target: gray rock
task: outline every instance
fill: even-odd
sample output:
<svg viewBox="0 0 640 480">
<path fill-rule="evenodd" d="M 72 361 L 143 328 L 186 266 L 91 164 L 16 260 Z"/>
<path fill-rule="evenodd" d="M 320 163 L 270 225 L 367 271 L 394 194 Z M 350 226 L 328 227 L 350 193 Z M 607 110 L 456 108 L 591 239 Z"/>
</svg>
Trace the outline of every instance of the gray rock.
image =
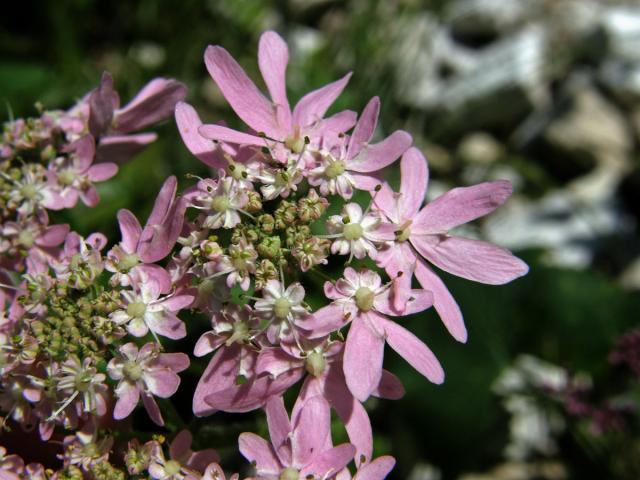
<svg viewBox="0 0 640 480">
<path fill-rule="evenodd" d="M 605 38 L 608 56 L 609 55 L 619 59 L 634 63 L 640 62 L 640 7 L 619 7 L 606 10 L 602 18 L 601 26 L 601 30 Z"/>
<path fill-rule="evenodd" d="M 522 25 L 533 17 L 539 15 L 544 5 L 544 1 L 540 0 L 458 0 L 451 3 L 445 14 L 446 21 L 456 35 L 467 36 L 484 36 L 499 35 Z"/>
<path fill-rule="evenodd" d="M 640 62 L 636 63 L 630 63 L 614 60 L 608 60 L 601 66 L 599 78 L 602 84 L 606 86 L 616 97 L 619 101 L 629 106 L 634 106 L 640 103 Z"/>
</svg>

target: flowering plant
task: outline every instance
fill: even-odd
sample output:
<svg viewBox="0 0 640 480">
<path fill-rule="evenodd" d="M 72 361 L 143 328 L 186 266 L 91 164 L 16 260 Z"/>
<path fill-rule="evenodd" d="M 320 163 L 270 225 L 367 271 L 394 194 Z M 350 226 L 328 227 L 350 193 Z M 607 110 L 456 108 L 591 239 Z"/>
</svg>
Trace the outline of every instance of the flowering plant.
<svg viewBox="0 0 640 480">
<path fill-rule="evenodd" d="M 449 234 L 453 228 L 492 212 L 512 194 L 510 182 L 498 181 L 452 190 L 423 206 L 428 182 L 428 164 L 406 131 L 397 131 L 373 143 L 381 101 L 373 97 L 360 115 L 350 111 L 326 114 L 347 84 L 351 74 L 304 96 L 292 110 L 286 94 L 287 45 L 275 32 L 266 32 L 260 38 L 258 64 L 271 99 L 262 94 L 225 48 L 210 45 L 205 52 L 205 64 L 218 88 L 248 129 L 240 132 L 220 124 L 203 124 L 193 106 L 182 102 L 186 88 L 174 80 L 154 79 L 126 106 L 120 109 L 110 76 L 68 112 L 43 112 L 40 118 L 6 124 L 0 152 L 2 215 L 0 238 L 3 317 L 0 325 L 2 406 L 5 427 L 35 428 L 45 441 L 63 434 L 62 466 L 56 471 L 3 452 L 0 470 L 6 478 L 92 478 L 225 479 L 215 450 L 191 451 L 191 433 L 180 431 L 166 451 L 158 434 L 145 442 L 130 432 L 128 419 L 141 402 L 153 423 L 164 426 L 163 401 L 178 391 L 180 375 L 194 359 L 169 341 L 184 338 L 189 327 L 177 314 L 188 309 L 210 319 L 211 327 L 194 345 L 193 357 L 211 356 L 193 394 L 193 413 L 206 418 L 217 411 L 240 412 L 265 409 L 271 443 L 252 433 L 240 434 L 239 451 L 253 466 L 253 479 L 383 479 L 396 463 L 388 456 L 373 458 L 372 427 L 363 404 L 370 396 L 398 400 L 404 392 L 400 379 L 383 368 L 384 348 L 387 344 L 432 383 L 444 382 L 444 370 L 429 347 L 403 325 L 402 318 L 434 307 L 455 340 L 466 342 L 467 335 L 460 308 L 432 267 L 481 283 L 503 284 L 525 274 L 529 267 L 506 250 L 492 244 Z M 65 225 L 49 225 L 46 211 L 73 207 L 79 199 L 91 207 L 99 200 L 93 183 L 115 176 L 118 166 L 155 137 L 132 133 L 165 118 L 174 108 L 177 127 L 190 153 L 213 170 L 210 178 L 199 178 L 179 196 L 176 177 L 167 178 L 144 225 L 127 209 L 117 212 L 122 240 L 106 251 L 107 238 L 98 232 L 83 238 Z M 332 408 L 345 427 L 349 442 L 334 447 L 330 426 Z M 385 180 L 386 170 L 400 158 L 401 179 L 397 193 Z M 297 398 L 288 414 L 283 394 L 297 391 Z M 311 289 L 323 289 L 322 303 L 308 298 Z"/>
</svg>

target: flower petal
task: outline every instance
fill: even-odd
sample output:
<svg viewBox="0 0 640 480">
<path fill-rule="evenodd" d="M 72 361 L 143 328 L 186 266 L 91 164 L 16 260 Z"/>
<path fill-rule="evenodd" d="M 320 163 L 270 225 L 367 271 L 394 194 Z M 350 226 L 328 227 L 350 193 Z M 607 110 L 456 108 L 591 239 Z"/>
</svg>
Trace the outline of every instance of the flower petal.
<svg viewBox="0 0 640 480">
<path fill-rule="evenodd" d="M 467 331 L 460 308 L 455 300 L 443 282 L 421 257 L 416 265 L 415 275 L 422 287 L 432 292 L 434 299 L 434 306 L 446 328 L 453 337 L 460 342 L 466 343 L 467 339 Z"/>
<path fill-rule="evenodd" d="M 420 236 L 416 235 L 411 237 L 411 243 L 421 255 L 438 267 L 454 275 L 482 283 L 495 285 L 507 283 L 527 273 L 529 268 L 524 262 L 516 257 L 507 250 L 486 242 L 458 237 L 439 235 Z"/>
<path fill-rule="evenodd" d="M 390 456 L 381 456 L 371 462 L 358 470 L 352 480 L 384 480 L 394 467 L 396 462 L 394 458 Z"/>
<path fill-rule="evenodd" d="M 238 116 L 255 131 L 264 133 L 273 138 L 281 140 L 282 132 L 277 120 L 274 107 L 268 99 L 262 94 L 240 66 L 224 48 L 217 46 L 208 46 L 205 52 L 204 58 L 207 69 L 224 96 Z"/>
<path fill-rule="evenodd" d="M 205 124 L 198 128 L 198 132 L 203 138 L 235 144 L 255 146 L 262 147 L 267 145 L 265 139 L 257 136 L 237 131 L 221 125 L 211 124 Z"/>
<path fill-rule="evenodd" d="M 239 435 L 238 443 L 240 452 L 249 462 L 255 462 L 257 471 L 259 475 L 278 475 L 282 467 L 279 461 L 278 461 L 272 448 L 267 441 L 255 434 L 246 432 Z"/>
<path fill-rule="evenodd" d="M 358 155 L 347 163 L 348 170 L 364 173 L 377 171 L 391 164 L 398 158 L 411 146 L 412 138 L 408 133 L 401 130 L 397 130 L 380 142 L 372 145 L 367 145 L 360 151 Z"/>
<path fill-rule="evenodd" d="M 426 205 L 415 217 L 411 231 L 417 234 L 444 233 L 457 226 L 486 215 L 504 203 L 512 195 L 512 187 L 510 182 L 503 180 L 483 183 L 477 185 L 452 189 Z"/>
<path fill-rule="evenodd" d="M 306 400 L 301 408 L 293 426 L 292 436 L 293 460 L 293 465 L 303 465 L 314 459 L 322 450 L 330 434 L 331 417 L 329 403 L 322 396 L 315 396 Z"/>
<path fill-rule="evenodd" d="M 372 331 L 365 321 L 361 313 L 353 321 L 346 340 L 344 353 L 343 370 L 348 388 L 358 400 L 365 401 L 379 384 L 382 373 L 382 368 L 384 348 L 384 339 Z"/>
<path fill-rule="evenodd" d="M 276 109 L 278 120 L 283 133 L 291 130 L 291 112 L 286 92 L 286 70 L 289 59 L 289 54 L 287 45 L 281 37 L 276 33 L 272 31 L 267 31 L 262 34 L 259 41 L 258 58 L 259 67 L 264 80 Z"/>
<path fill-rule="evenodd" d="M 122 242 L 124 250 L 128 253 L 134 253 L 136 249 L 142 230 L 138 220 L 133 213 L 126 209 L 122 209 L 117 212 L 117 217 L 122 237 Z"/>
<path fill-rule="evenodd" d="M 182 102 L 178 102 L 175 109 L 175 118 L 177 126 L 183 141 L 191 153 L 206 165 L 215 168 L 224 168 L 227 164 L 221 153 L 221 149 L 211 141 L 201 136 L 198 130 L 202 123 L 195 109 L 189 104 Z"/>
<path fill-rule="evenodd" d="M 376 96 L 371 99 L 365 107 L 359 119 L 349 140 L 347 151 L 347 158 L 351 159 L 356 157 L 362 149 L 372 138 L 376 127 L 380 109 L 380 99 Z"/>
<path fill-rule="evenodd" d="M 270 439 L 278 457 L 283 464 L 291 464 L 291 450 L 288 442 L 292 429 L 290 421 L 281 396 L 275 396 L 267 401 L 266 408 L 266 413 Z"/>
<path fill-rule="evenodd" d="M 322 119 L 329 108 L 341 93 L 351 77 L 351 73 L 349 73 L 342 78 L 307 94 L 298 102 L 293 111 L 293 125 L 303 128 L 311 125 L 317 121 Z"/>
<path fill-rule="evenodd" d="M 416 148 L 412 147 L 404 153 L 400 163 L 401 175 L 400 196 L 398 202 L 399 215 L 401 219 L 412 220 L 418 212 L 424 201 L 426 193 L 429 176 L 427 161 L 420 151 Z"/>
<path fill-rule="evenodd" d="M 355 446 L 345 443 L 328 450 L 327 450 L 313 457 L 312 461 L 302 469 L 300 473 L 303 478 L 307 475 L 313 474 L 321 478 L 325 478 L 327 474 L 338 472 L 344 468 L 353 458 L 355 454 Z"/>
<path fill-rule="evenodd" d="M 439 362 L 435 356 L 427 346 L 413 334 L 393 321 L 390 321 L 382 317 L 378 317 L 378 324 L 384 329 L 386 336 L 386 340 L 390 347 L 406 360 L 409 364 L 433 383 L 439 384 L 444 381 L 444 372 Z"/>
</svg>

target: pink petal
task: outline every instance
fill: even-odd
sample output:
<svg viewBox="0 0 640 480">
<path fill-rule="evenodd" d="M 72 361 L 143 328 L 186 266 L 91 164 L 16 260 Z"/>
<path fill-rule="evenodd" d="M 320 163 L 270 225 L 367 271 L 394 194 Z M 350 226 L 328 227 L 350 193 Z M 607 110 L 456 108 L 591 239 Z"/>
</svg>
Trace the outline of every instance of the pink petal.
<svg viewBox="0 0 640 480">
<path fill-rule="evenodd" d="M 143 404 L 149 416 L 153 422 L 160 426 L 164 426 L 164 421 L 161 414 L 160 410 L 154 398 L 150 395 L 148 393 L 142 392 L 141 397 L 142 395 Z"/>
<path fill-rule="evenodd" d="M 275 475 L 279 473 L 282 467 L 277 459 L 273 450 L 266 440 L 253 433 L 242 433 L 239 437 L 238 442 L 240 453 L 250 462 L 255 462 L 257 470 L 259 474 L 271 474 Z"/>
<path fill-rule="evenodd" d="M 195 297 L 193 295 L 185 294 L 179 294 L 170 297 L 160 303 L 164 308 L 173 312 L 177 312 L 183 309 L 187 308 L 192 304 Z"/>
<path fill-rule="evenodd" d="M 218 462 L 220 459 L 219 455 L 216 450 L 212 449 L 206 449 L 192 453 L 188 460 L 186 464 L 187 467 L 198 472 L 205 471 L 208 465 L 214 462 Z M 218 480 L 224 480 L 222 477 Z M 186 477 L 187 479 L 190 477 Z"/>
<path fill-rule="evenodd" d="M 114 408 L 113 418 L 116 420 L 120 420 L 128 417 L 138 404 L 140 393 L 138 386 L 125 381 L 119 384 L 115 392 L 118 398 Z"/>
<path fill-rule="evenodd" d="M 107 180 L 111 178 L 116 174 L 118 170 L 118 166 L 114 163 L 99 163 L 91 166 L 87 173 L 91 181 L 96 182 L 103 181 Z"/>
<path fill-rule="evenodd" d="M 185 98 L 187 89 L 185 85 L 173 79 L 156 78 L 147 84 L 136 96 L 132 101 L 116 113 L 114 122 L 116 131 L 127 133 L 136 131 L 163 120 L 171 116 L 177 102 Z"/>
<path fill-rule="evenodd" d="M 420 209 L 425 198 L 429 175 L 427 161 L 418 149 L 412 147 L 404 153 L 400 163 L 401 173 L 401 179 L 399 203 L 399 215 L 401 219 L 413 219 Z"/>
<path fill-rule="evenodd" d="M 395 466 L 395 459 L 390 456 L 381 456 L 371 462 L 358 470 L 352 480 L 384 480 Z"/>
<path fill-rule="evenodd" d="M 193 410 L 196 416 L 206 416 L 216 411 L 205 402 L 205 398 L 218 390 L 222 390 L 234 386 L 235 384 L 241 352 L 241 347 L 237 344 L 231 345 L 233 346 L 220 348 L 213 356 L 198 383 L 193 399 Z"/>
<path fill-rule="evenodd" d="M 372 331 L 365 321 L 363 315 L 359 314 L 353 321 L 346 340 L 344 353 L 343 370 L 348 388 L 358 400 L 365 401 L 375 389 L 379 383 L 381 378 L 384 347 L 384 339 Z"/>
<path fill-rule="evenodd" d="M 302 407 L 293 427 L 293 437 L 292 441 L 293 453 L 293 465 L 304 465 L 310 461 L 321 452 L 330 433 L 331 417 L 329 404 L 322 396 L 316 396 L 305 401 Z"/>
<path fill-rule="evenodd" d="M 444 233 L 457 226 L 486 215 L 504 203 L 512 195 L 512 187 L 509 181 L 502 180 L 480 184 L 469 187 L 456 188 L 445 193 L 425 206 L 417 215 L 412 226 L 412 230 L 415 234 Z"/>
<path fill-rule="evenodd" d="M 174 201 L 177 190 L 177 178 L 174 176 L 170 176 L 165 181 L 162 186 L 154 203 L 154 206 L 148 219 L 146 225 L 160 225 L 166 217 L 169 210 Z"/>
<path fill-rule="evenodd" d="M 376 96 L 369 101 L 362 113 L 349 140 L 347 151 L 347 158 L 355 158 L 366 144 L 371 140 L 375 131 L 379 114 L 380 106 L 380 99 Z"/>
<path fill-rule="evenodd" d="M 299 323 L 300 327 L 310 332 L 309 338 L 319 338 L 327 335 L 332 332 L 336 331 L 343 327 L 349 322 L 350 318 L 345 318 L 343 307 L 341 305 L 332 303 L 316 311 L 312 315 L 308 316 Z"/>
<path fill-rule="evenodd" d="M 136 250 L 138 241 L 140 237 L 142 230 L 138 220 L 130 210 L 122 209 L 118 211 L 117 217 L 122 237 L 122 242 L 125 252 L 130 253 L 134 253 Z"/>
<path fill-rule="evenodd" d="M 399 378 L 387 370 L 383 370 L 381 380 L 377 388 L 372 394 L 377 397 L 393 400 L 397 400 L 403 397 L 405 393 L 405 390 Z"/>
<path fill-rule="evenodd" d="M 371 458 L 373 447 L 373 437 L 371 425 L 368 415 L 366 411 L 360 402 L 356 400 L 346 386 L 345 379 L 340 364 L 331 366 L 326 379 L 324 390 L 327 398 L 344 424 L 348 434 L 350 441 L 356 448 L 355 460 L 358 465 L 361 460 L 361 456 L 368 460 Z"/>
<path fill-rule="evenodd" d="M 96 157 L 96 163 L 109 162 L 120 164 L 124 163 L 140 151 L 149 144 L 156 140 L 157 136 L 155 133 L 143 133 L 132 135 L 121 135 L 101 137 L 97 150 Z"/>
<path fill-rule="evenodd" d="M 173 353 L 163 353 L 158 357 L 157 364 L 170 369 L 171 370 L 176 373 L 186 370 L 190 366 L 190 361 L 189 356 L 183 353 L 179 352 Z"/>
<path fill-rule="evenodd" d="M 396 194 L 386 182 L 383 182 L 380 189 L 376 194 L 373 200 L 374 208 L 380 211 L 393 223 L 401 223 L 402 220 L 397 207 L 397 198 L 400 194 Z"/>
<path fill-rule="evenodd" d="M 466 343 L 467 339 L 467 331 L 460 308 L 455 300 L 443 282 L 424 261 L 423 259 L 419 259 L 416 268 L 415 274 L 422 287 L 433 292 L 434 302 L 434 307 L 438 313 L 449 333 L 459 342 Z"/>
<path fill-rule="evenodd" d="M 493 285 L 504 284 L 528 273 L 528 266 L 521 260 L 514 256 L 507 250 L 486 242 L 458 237 L 442 236 L 416 236 L 411 237 L 411 243 L 421 255 L 438 267 L 450 273 L 470 280 Z"/>
<path fill-rule="evenodd" d="M 356 157 L 348 162 L 347 168 L 356 172 L 360 172 L 364 173 L 377 171 L 391 164 L 405 152 L 411 145 L 412 141 L 412 137 L 406 132 L 398 130 L 380 142 L 372 145 L 368 145 L 363 148 Z"/>
<path fill-rule="evenodd" d="M 271 442 L 275 450 L 278 457 L 283 464 L 291 464 L 291 451 L 288 442 L 289 436 L 292 430 L 288 415 L 284 405 L 284 402 L 281 396 L 275 396 L 267 401 L 266 408 L 267 421 Z"/>
<path fill-rule="evenodd" d="M 86 171 L 94 160 L 95 154 L 95 141 L 92 135 L 85 135 L 77 140 L 67 147 L 67 150 L 73 153 L 77 170 L 81 172 Z"/>
<path fill-rule="evenodd" d="M 170 445 L 169 454 L 172 459 L 181 459 L 185 454 L 189 452 L 193 439 L 191 433 L 186 429 L 180 431 L 173 440 Z"/>
<path fill-rule="evenodd" d="M 355 183 L 355 187 L 360 190 L 370 191 L 374 191 L 378 186 L 383 184 L 384 181 L 382 180 L 381 175 L 374 173 L 360 173 L 350 172 L 350 174 L 353 179 Z"/>
<path fill-rule="evenodd" d="M 303 361 L 289 355 L 279 348 L 264 348 L 259 354 L 256 366 L 256 371 L 258 374 L 267 373 L 273 377 L 276 377 L 295 368 L 301 368 L 303 365 Z"/>
<path fill-rule="evenodd" d="M 410 332 L 396 323 L 388 320 L 382 317 L 378 317 L 378 324 L 384 328 L 387 343 L 414 368 L 432 382 L 438 384 L 444 382 L 444 372 L 439 362 L 435 356 L 427 346 L 423 342 Z"/>
<path fill-rule="evenodd" d="M 312 461 L 300 471 L 302 477 L 309 474 L 314 474 L 321 478 L 330 473 L 336 473 L 343 469 L 353 458 L 355 454 L 355 446 L 345 443 L 323 452 L 313 457 Z"/>
<path fill-rule="evenodd" d="M 110 126 L 113 116 L 114 110 L 117 106 L 119 102 L 118 95 L 113 89 L 113 80 L 111 76 L 108 72 L 103 72 L 99 86 L 90 93 L 89 98 L 89 130 L 91 134 L 97 137 Z"/>
<path fill-rule="evenodd" d="M 221 125 L 211 124 L 205 124 L 198 128 L 198 133 L 204 138 L 222 142 L 226 142 L 234 144 L 255 146 L 262 147 L 268 145 L 265 139 L 254 135 L 243 133 Z"/>
<path fill-rule="evenodd" d="M 178 102 L 175 109 L 175 118 L 177 126 L 183 141 L 191 153 L 206 165 L 215 168 L 224 168 L 227 164 L 220 152 L 220 149 L 211 141 L 204 138 L 200 135 L 198 130 L 202 123 L 195 109 L 189 104 L 182 102 Z"/>
<path fill-rule="evenodd" d="M 91 186 L 86 189 L 80 192 L 80 197 L 82 201 L 86 206 L 91 207 L 95 207 L 99 202 L 99 195 L 95 187 Z"/>
<path fill-rule="evenodd" d="M 329 108 L 341 93 L 351 77 L 351 73 L 349 73 L 342 78 L 307 94 L 298 102 L 293 111 L 293 124 L 302 128 L 307 127 L 317 121 L 322 119 Z"/>
<path fill-rule="evenodd" d="M 339 112 L 323 120 L 319 129 L 325 135 L 330 134 L 335 135 L 346 132 L 351 129 L 355 125 L 357 117 L 357 112 L 346 110 L 345 111 Z"/>
<path fill-rule="evenodd" d="M 217 335 L 211 331 L 203 334 L 201 336 L 198 340 L 194 348 L 194 354 L 197 358 L 208 354 L 215 350 L 223 344 L 224 344 L 226 340 L 225 337 Z"/>
<path fill-rule="evenodd" d="M 180 377 L 175 373 L 168 369 L 160 368 L 158 369 L 154 369 L 145 373 L 144 378 L 145 383 L 152 394 L 161 398 L 170 398 L 177 390 L 180 383 Z"/>
<path fill-rule="evenodd" d="M 59 245 L 64 242 L 65 239 L 69 232 L 69 225 L 65 224 L 60 224 L 56 225 L 52 225 L 45 228 L 45 229 L 39 237 L 37 237 L 35 242 L 38 246 L 49 247 L 54 247 Z"/>
<path fill-rule="evenodd" d="M 163 316 L 159 318 L 153 318 L 147 321 L 147 324 L 150 330 L 159 335 L 175 340 L 183 338 L 186 336 L 186 329 L 185 325 L 175 314 L 168 312 L 164 312 Z"/>
<path fill-rule="evenodd" d="M 240 66 L 224 48 L 217 46 L 209 46 L 206 50 L 204 58 L 208 71 L 226 99 L 239 117 L 255 131 L 265 133 L 271 137 L 282 141 L 282 131 L 278 123 L 273 105 L 258 89 Z"/>
<path fill-rule="evenodd" d="M 276 109 L 279 123 L 282 131 L 286 132 L 291 130 L 291 112 L 286 92 L 286 70 L 289 59 L 289 54 L 287 46 L 283 39 L 276 33 L 272 31 L 267 31 L 262 34 L 259 41 L 258 60 L 260 70 L 271 97 Z"/>
</svg>

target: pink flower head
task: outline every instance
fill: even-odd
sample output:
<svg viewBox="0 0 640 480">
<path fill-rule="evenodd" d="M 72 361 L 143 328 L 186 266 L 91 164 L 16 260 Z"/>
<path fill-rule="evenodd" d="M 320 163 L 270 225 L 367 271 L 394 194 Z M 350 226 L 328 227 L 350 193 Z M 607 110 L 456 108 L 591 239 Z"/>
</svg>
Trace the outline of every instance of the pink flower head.
<svg viewBox="0 0 640 480">
<path fill-rule="evenodd" d="M 301 284 L 297 282 L 285 287 L 280 281 L 274 280 L 269 280 L 266 284 L 262 291 L 263 295 L 262 299 L 257 300 L 254 307 L 257 315 L 270 323 L 267 329 L 267 337 L 271 343 L 277 343 L 281 340 L 290 338 L 295 335 L 294 330 L 299 321 L 308 315 L 308 310 L 303 303 L 305 291 Z"/>
<path fill-rule="evenodd" d="M 358 203 L 349 203 L 344 206 L 341 215 L 332 215 L 326 222 L 327 229 L 330 233 L 329 238 L 334 238 L 331 248 L 332 253 L 343 255 L 349 254 L 351 258 L 361 259 L 368 255 L 372 259 L 376 258 L 378 249 L 385 242 L 394 239 L 394 226 L 382 221 L 381 215 L 376 212 L 363 213 L 362 209 Z"/>
<path fill-rule="evenodd" d="M 166 459 L 161 448 L 156 448 L 152 455 L 149 471 L 151 478 L 155 480 L 199 480 L 201 476 L 210 463 L 219 461 L 219 457 L 216 451 L 212 449 L 208 449 L 195 452 L 191 451 L 192 436 L 188 430 L 182 430 L 174 439 L 171 443 L 169 449 L 170 458 Z"/>
<path fill-rule="evenodd" d="M 433 292 L 435 307 L 450 333 L 459 341 L 466 342 L 467 334 L 459 307 L 443 283 L 426 262 L 431 263 L 451 274 L 486 284 L 504 284 L 527 273 L 528 269 L 526 264 L 506 250 L 486 242 L 449 235 L 449 230 L 490 213 L 508 199 L 512 192 L 511 184 L 504 180 L 479 184 L 474 186 L 454 189 L 442 195 L 421 209 L 428 182 L 428 172 L 426 160 L 417 149 L 411 148 L 403 157 L 401 163 L 401 188 L 396 195 L 386 184 L 375 198 L 374 204 L 396 228 L 396 237 L 387 250 L 379 252 L 378 262 L 393 278 L 400 272 L 404 273 L 397 284 L 395 307 L 402 310 L 414 272 L 422 287 Z"/>
<path fill-rule="evenodd" d="M 213 463 L 208 466 L 201 480 L 226 480 L 226 477 L 222 469 L 217 463 Z M 229 477 L 229 480 L 239 480 L 239 474 L 234 474 Z"/>
<path fill-rule="evenodd" d="M 79 197 L 86 206 L 95 207 L 100 199 L 93 183 L 108 180 L 117 173 L 118 168 L 116 164 L 107 162 L 94 164 L 95 154 L 94 138 L 90 135 L 85 135 L 69 145 L 66 149 L 69 155 L 57 158 L 51 164 L 49 168 L 50 175 L 55 179 L 60 192 L 61 205 L 55 205 L 53 209 L 74 207 Z"/>
<path fill-rule="evenodd" d="M 6 222 L 0 226 L 0 253 L 3 257 L 0 263 L 3 267 L 19 270 L 24 258 L 28 257 L 32 262 L 27 262 L 27 266 L 37 264 L 41 266 L 54 259 L 59 245 L 64 242 L 69 232 L 69 226 L 65 224 L 55 225 L 47 225 L 49 219 L 45 217 L 39 221 L 32 219 L 19 222 Z"/>
<path fill-rule="evenodd" d="M 160 353 L 159 346 L 153 342 L 148 342 L 139 351 L 135 343 L 127 343 L 119 348 L 120 355 L 112 359 L 107 366 L 110 378 L 120 381 L 114 392 L 118 399 L 115 405 L 113 416 L 117 420 L 128 417 L 137 405 L 141 395 L 143 403 L 152 420 L 159 425 L 164 425 L 160 411 L 153 397 L 169 398 L 176 392 L 180 383 L 180 377 L 176 374 L 189 367 L 189 359 L 187 355 L 182 353 Z"/>
<path fill-rule="evenodd" d="M 433 298 L 431 292 L 424 290 L 412 290 L 404 313 L 397 312 L 394 308 L 390 293 L 390 285 L 382 286 L 380 276 L 371 270 L 364 270 L 359 273 L 349 267 L 344 270 L 344 277 L 336 282 L 335 286 L 329 282 L 325 283 L 325 295 L 334 301 L 329 305 L 318 310 L 300 326 L 312 331 L 311 336 L 323 336 L 351 322 L 345 346 L 344 359 L 344 372 L 347 383 L 353 395 L 361 401 L 365 401 L 381 381 L 384 346 L 385 342 L 419 372 L 434 383 L 442 383 L 444 374 L 438 361 L 429 348 L 413 334 L 398 324 L 388 319 L 387 315 L 408 315 L 422 311 L 432 305 Z"/>
<path fill-rule="evenodd" d="M 167 256 L 177 241 L 183 226 L 186 203 L 183 198 L 176 198 L 177 180 L 175 176 L 171 176 L 164 183 L 155 201 L 153 209 L 143 229 L 137 219 L 130 211 L 123 209 L 118 212 L 118 218 L 122 235 L 121 250 L 128 255 L 137 255 L 142 262 L 151 263 L 158 261 Z M 129 262 L 134 262 L 135 258 L 131 257 Z"/>
<path fill-rule="evenodd" d="M 215 229 L 223 228 L 230 229 L 236 226 L 241 220 L 240 213 L 250 199 L 245 192 L 232 177 L 225 175 L 225 171 L 220 169 L 218 180 L 204 179 L 199 181 L 195 190 L 185 196 L 191 207 L 198 209 L 203 217 L 202 226 L 206 228 Z"/>
<path fill-rule="evenodd" d="M 277 147 L 283 147 L 289 152 L 300 154 L 305 150 L 306 138 L 312 146 L 319 144 L 322 135 L 328 131 L 345 132 L 355 124 L 352 112 L 342 112 L 323 121 L 325 113 L 345 87 L 352 74 L 348 74 L 341 79 L 305 95 L 291 111 L 286 93 L 285 74 L 289 58 L 288 46 L 279 35 L 272 31 L 266 31 L 260 38 L 258 56 L 259 67 L 269 92 L 271 99 L 267 99 L 249 78 L 244 71 L 225 49 L 219 46 L 209 46 L 205 53 L 205 63 L 210 74 L 235 112 L 253 131 L 263 133 L 267 138 L 239 132 L 220 125 L 204 125 L 198 130 L 204 138 L 238 144 L 251 145 L 261 147 L 272 144 L 269 139 L 279 142 Z"/>
<path fill-rule="evenodd" d="M 127 330 L 132 336 L 143 337 L 150 331 L 154 334 L 160 335 L 173 339 L 180 339 L 186 336 L 185 324 L 176 316 L 177 312 L 189 306 L 193 301 L 194 297 L 188 294 L 176 292 L 165 296 L 161 295 L 168 293 L 171 283 L 168 273 L 160 268 L 150 270 L 137 268 L 133 272 L 133 290 L 123 290 L 121 293 L 123 301 L 123 308 L 114 312 L 110 316 L 111 320 L 119 325 L 126 325 Z"/>
<path fill-rule="evenodd" d="M 396 131 L 380 142 L 375 144 L 368 144 L 373 136 L 379 115 L 380 101 L 378 97 L 374 97 L 369 101 L 357 123 L 351 136 L 335 144 L 329 143 L 328 147 L 319 152 L 320 164 L 309 172 L 308 177 L 310 185 L 319 186 L 321 192 L 324 196 L 337 194 L 346 199 L 352 198 L 354 188 L 371 191 L 381 182 L 375 173 L 391 164 L 409 148 L 412 142 L 411 136 L 406 132 L 400 130 Z"/>
<path fill-rule="evenodd" d="M 119 108 L 119 98 L 113 87 L 113 80 L 110 73 L 104 72 L 98 87 L 89 94 L 88 98 L 83 101 L 70 112 L 66 120 L 67 124 L 72 125 L 71 121 L 78 113 L 88 108 L 88 130 L 99 141 L 96 154 L 99 162 L 107 161 L 124 162 L 157 138 L 153 133 L 132 134 L 171 116 L 177 102 L 181 101 L 186 95 L 186 87 L 181 83 L 173 79 L 157 78 L 148 83 L 126 106 Z"/>
<path fill-rule="evenodd" d="M 267 419 L 271 441 L 271 446 L 262 438 L 252 433 L 242 433 L 239 438 L 239 450 L 245 458 L 254 463 L 258 478 L 268 480 L 293 479 L 309 477 L 326 479 L 333 478 L 353 459 L 355 452 L 353 445 L 345 443 L 335 447 L 332 446 L 330 427 L 330 413 L 328 403 L 320 397 L 314 397 L 306 400 L 296 408 L 297 414 L 290 420 L 281 397 L 272 397 L 266 404 Z"/>
</svg>

